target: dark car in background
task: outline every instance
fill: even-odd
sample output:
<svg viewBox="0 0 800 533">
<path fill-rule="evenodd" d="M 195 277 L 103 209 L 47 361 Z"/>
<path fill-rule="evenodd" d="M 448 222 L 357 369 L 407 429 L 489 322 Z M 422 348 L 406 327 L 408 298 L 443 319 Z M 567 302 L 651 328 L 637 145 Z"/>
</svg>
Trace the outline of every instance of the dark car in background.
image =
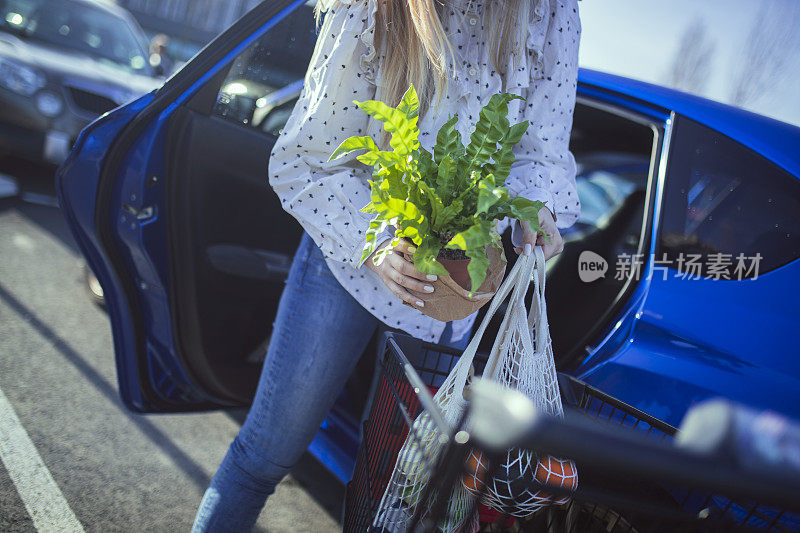
<svg viewBox="0 0 800 533">
<path fill-rule="evenodd" d="M 0 0 L 0 156 L 13 155 L 36 162 L 61 163 L 81 130 L 95 118 L 161 85 L 150 64 L 146 38 L 140 26 L 128 12 L 112 3 L 100 0 Z"/>
</svg>

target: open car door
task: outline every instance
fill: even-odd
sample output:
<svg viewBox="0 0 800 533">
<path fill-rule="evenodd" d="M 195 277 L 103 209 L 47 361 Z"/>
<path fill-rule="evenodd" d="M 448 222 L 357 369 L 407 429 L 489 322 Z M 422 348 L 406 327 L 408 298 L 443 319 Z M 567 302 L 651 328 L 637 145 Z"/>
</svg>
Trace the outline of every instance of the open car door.
<svg viewBox="0 0 800 533">
<path fill-rule="evenodd" d="M 57 176 L 60 201 L 76 240 L 102 285 L 112 325 L 121 396 L 128 407 L 139 412 L 196 410 L 249 404 L 254 393 L 279 298 L 302 230 L 284 211 L 268 184 L 268 156 L 296 101 L 317 38 L 312 5 L 304 0 L 276 0 L 260 4 L 203 50 L 160 89 L 98 119 L 83 132 Z"/>
</svg>

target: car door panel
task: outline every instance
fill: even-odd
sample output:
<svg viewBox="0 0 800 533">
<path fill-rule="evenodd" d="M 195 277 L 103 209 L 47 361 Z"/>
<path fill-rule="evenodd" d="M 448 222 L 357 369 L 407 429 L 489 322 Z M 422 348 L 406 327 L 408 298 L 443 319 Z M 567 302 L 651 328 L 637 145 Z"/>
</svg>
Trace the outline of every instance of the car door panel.
<svg viewBox="0 0 800 533">
<path fill-rule="evenodd" d="M 141 405 L 141 388 L 149 385 L 140 382 L 137 365 L 125 355 L 136 352 L 137 339 L 130 325 L 133 319 L 131 307 L 123 289 L 123 282 L 102 246 L 96 222 L 97 197 L 95 193 L 98 187 L 102 164 L 108 153 L 111 142 L 127 124 L 153 100 L 152 92 L 95 121 L 80 134 L 69 156 L 60 167 L 56 176 L 59 204 L 78 245 L 104 289 L 106 306 L 109 311 L 121 397 L 132 410 Z"/>
<path fill-rule="evenodd" d="M 198 385 L 218 398 L 244 404 L 252 397 L 259 373 L 261 359 L 290 263 L 301 233 L 300 227 L 281 207 L 278 199 L 267 183 L 267 160 L 275 138 L 253 129 L 246 129 L 222 118 L 204 115 L 187 108 L 179 108 L 172 119 L 168 134 L 170 138 L 167 201 L 170 228 L 168 232 L 174 282 L 172 304 L 176 329 L 176 349 L 185 359 L 184 365 L 193 369 Z"/>
<path fill-rule="evenodd" d="M 170 212 L 166 200 L 170 169 L 165 166 L 176 146 L 170 136 L 170 125 L 181 119 L 179 109 L 218 77 L 243 50 L 305 3 L 297 0 L 261 4 L 205 49 L 156 93 L 138 106 L 131 105 L 120 110 L 122 120 L 95 141 L 103 148 L 92 161 L 95 166 L 90 172 L 97 180 L 90 184 L 79 176 L 77 166 L 90 166 L 87 150 L 97 146 L 78 143 L 70 158 L 79 165 L 65 164 L 59 172 L 60 193 L 66 204 L 75 203 L 82 194 L 96 198 L 93 211 L 81 208 L 81 213 L 94 213 L 93 226 L 80 230 L 80 223 L 73 228 L 80 240 L 89 235 L 96 240 L 87 245 L 87 256 L 96 255 L 99 259 L 91 262 L 106 295 L 113 324 L 121 393 L 128 406 L 138 411 L 201 409 L 225 405 L 239 405 L 245 402 L 244 396 L 220 394 L 221 388 L 204 390 L 195 372 L 173 347 L 177 337 L 170 306 L 174 304 L 171 283 L 182 278 L 171 265 L 169 244 L 166 240 Z M 251 174 L 260 177 L 263 189 L 267 189 L 265 169 L 269 149 L 267 143 L 262 143 L 261 161 Z M 87 129 L 89 140 L 97 124 Z M 239 246 L 247 243 L 228 242 Z"/>
</svg>

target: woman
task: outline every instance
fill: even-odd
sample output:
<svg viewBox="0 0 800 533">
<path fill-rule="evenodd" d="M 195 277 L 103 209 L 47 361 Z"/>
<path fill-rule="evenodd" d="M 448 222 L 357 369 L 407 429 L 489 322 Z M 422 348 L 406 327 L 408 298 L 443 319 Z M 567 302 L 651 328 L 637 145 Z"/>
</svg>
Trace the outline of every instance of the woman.
<svg viewBox="0 0 800 533">
<path fill-rule="evenodd" d="M 307 448 L 379 322 L 422 339 L 465 347 L 475 316 L 444 324 L 421 314 L 422 304 L 409 291 L 431 292 L 430 280 L 397 252 L 378 265 L 360 261 L 370 217 L 359 210 L 368 203 L 370 170 L 350 156 L 327 162 L 331 153 L 347 136 L 367 134 L 387 145 L 381 125 L 351 103 L 374 98 L 395 105 L 412 82 L 420 95 L 420 143 L 431 151 L 438 130 L 450 114 L 459 113 L 458 128 L 466 141 L 482 107 L 497 92 L 513 92 L 527 98 L 508 103 L 511 123 L 527 119 L 532 125 L 515 149 L 517 160 L 506 183 L 511 193 L 546 203 L 539 216 L 548 240 L 515 223 L 516 252 L 529 253 L 533 244 L 542 244 L 547 258 L 561 252 L 562 242 L 558 229 L 568 227 L 577 219 L 580 209 L 575 184 L 575 162 L 568 148 L 575 97 L 580 26 L 576 0 L 445 0 L 329 0 L 319 1 L 316 13 L 326 12 L 298 103 L 273 149 L 269 166 L 269 181 L 285 207 L 305 229 L 282 298 L 256 396 L 250 412 L 204 496 L 194 524 L 194 531 L 242 531 L 251 529 L 267 498 Z"/>
</svg>

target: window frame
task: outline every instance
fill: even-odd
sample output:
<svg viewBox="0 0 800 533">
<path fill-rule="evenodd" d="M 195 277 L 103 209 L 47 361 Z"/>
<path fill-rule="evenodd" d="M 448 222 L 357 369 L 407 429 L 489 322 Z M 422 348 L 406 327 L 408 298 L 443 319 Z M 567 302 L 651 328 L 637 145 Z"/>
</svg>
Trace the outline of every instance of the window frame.
<svg viewBox="0 0 800 533">
<path fill-rule="evenodd" d="M 212 78 L 199 89 L 185 105 L 194 111 L 209 117 L 213 117 L 246 127 L 275 141 L 278 137 L 258 127 L 254 127 L 215 113 L 215 108 L 223 87 L 226 82 L 239 57 L 245 54 L 273 31 L 274 27 L 261 33 L 236 55 L 231 58 Z M 290 100 L 296 101 L 299 96 L 305 81 L 305 76 L 312 57 L 309 55 L 309 62 L 305 64 L 304 75 L 269 94 L 277 94 L 299 85 L 296 96 Z M 304 9 L 305 5 L 295 7 L 287 17 L 277 23 L 279 24 L 286 22 L 300 10 Z M 314 28 L 317 33 L 314 38 L 318 38 L 318 29 L 315 24 Z M 286 101 L 285 101 L 275 107 L 277 108 L 285 105 Z M 310 51 L 313 55 L 313 46 Z"/>
<path fill-rule="evenodd" d="M 641 281 L 645 281 L 644 273 L 651 265 L 650 258 L 653 252 L 661 197 L 666 169 L 666 162 L 670 145 L 673 114 L 668 115 L 663 121 L 650 114 L 636 112 L 625 106 L 626 100 L 619 104 L 589 94 L 582 94 L 582 90 L 586 88 L 579 82 L 576 104 L 586 105 L 599 110 L 650 128 L 653 134 L 653 139 L 646 188 L 646 193 L 641 232 L 637 252 L 643 257 L 642 274 L 638 278 L 630 274 L 613 302 L 597 320 L 594 327 L 590 328 L 576 346 L 584 346 L 582 350 L 560 355 L 558 362 L 559 368 L 564 371 L 576 370 L 596 350 L 607 342 L 615 331 L 613 324 L 628 303 L 633 299 Z"/>
</svg>

